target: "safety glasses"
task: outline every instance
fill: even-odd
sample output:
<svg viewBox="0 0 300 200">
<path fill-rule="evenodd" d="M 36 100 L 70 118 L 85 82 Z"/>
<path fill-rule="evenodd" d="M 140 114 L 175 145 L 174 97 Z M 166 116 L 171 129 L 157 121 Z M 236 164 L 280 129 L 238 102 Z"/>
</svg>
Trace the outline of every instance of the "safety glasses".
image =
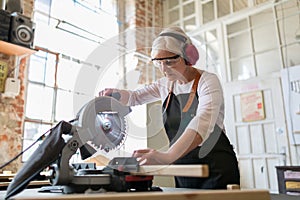
<svg viewBox="0 0 300 200">
<path fill-rule="evenodd" d="M 179 61 L 180 57 L 180 55 L 174 55 L 176 56 L 161 58 L 153 58 L 152 61 L 154 65 L 154 66 L 159 68 L 159 67 L 163 66 L 163 64 L 168 67 L 172 67 L 173 66 Z"/>
</svg>

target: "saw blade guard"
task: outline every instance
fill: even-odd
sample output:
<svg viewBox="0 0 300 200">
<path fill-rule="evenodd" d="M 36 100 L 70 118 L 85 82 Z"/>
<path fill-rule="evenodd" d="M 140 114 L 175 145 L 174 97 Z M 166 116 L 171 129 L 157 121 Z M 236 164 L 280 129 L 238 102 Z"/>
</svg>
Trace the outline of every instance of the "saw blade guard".
<svg viewBox="0 0 300 200">
<path fill-rule="evenodd" d="M 83 143 L 90 141 L 96 148 L 103 150 L 107 152 L 116 148 L 121 145 L 124 141 L 126 136 L 126 129 L 125 116 L 131 112 L 131 108 L 122 104 L 113 97 L 102 96 L 94 99 L 89 102 L 78 112 L 77 117 L 77 124 L 79 137 L 82 139 Z"/>
</svg>

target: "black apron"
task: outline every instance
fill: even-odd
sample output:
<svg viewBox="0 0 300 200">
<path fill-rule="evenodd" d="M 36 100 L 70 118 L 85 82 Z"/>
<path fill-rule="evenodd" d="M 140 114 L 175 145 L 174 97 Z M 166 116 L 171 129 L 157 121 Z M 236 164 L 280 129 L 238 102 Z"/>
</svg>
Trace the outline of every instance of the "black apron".
<svg viewBox="0 0 300 200">
<path fill-rule="evenodd" d="M 210 189 L 226 189 L 227 184 L 240 184 L 240 176 L 236 156 L 233 148 L 223 130 L 216 124 L 214 130 L 210 135 L 206 141 L 201 146 L 196 148 L 183 157 L 177 160 L 174 164 L 207 164 L 209 167 L 209 178 L 182 177 L 175 177 L 176 188 L 187 188 Z M 170 146 L 181 136 L 188 124 L 196 114 L 198 103 L 197 87 L 199 78 L 194 83 L 193 89 L 196 95 L 192 96 L 192 101 L 190 93 L 175 95 L 171 88 L 169 95 L 163 104 L 163 114 L 164 126 L 170 142 Z M 187 111 L 186 108 L 186 104 L 190 104 Z"/>
</svg>

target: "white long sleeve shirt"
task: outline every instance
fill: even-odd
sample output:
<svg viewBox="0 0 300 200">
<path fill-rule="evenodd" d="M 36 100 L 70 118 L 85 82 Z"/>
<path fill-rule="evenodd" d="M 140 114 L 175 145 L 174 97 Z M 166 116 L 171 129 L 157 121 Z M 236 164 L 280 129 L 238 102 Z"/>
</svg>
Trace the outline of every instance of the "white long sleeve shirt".
<svg viewBox="0 0 300 200">
<path fill-rule="evenodd" d="M 220 82 L 218 78 L 215 74 L 205 71 L 201 71 L 201 76 L 197 87 L 198 99 L 199 103 L 197 108 L 196 115 L 190 122 L 186 128 L 187 129 L 192 129 L 200 134 L 204 142 L 212 131 L 213 131 L 216 124 L 223 130 L 224 112 L 224 106 L 223 91 Z M 164 77 L 151 84 L 139 89 L 133 91 L 129 91 L 129 96 L 128 105 L 133 106 L 153 102 L 160 100 L 164 102 L 168 95 L 169 89 L 172 83 L 171 81 Z M 177 82 L 174 83 L 173 92 L 176 95 L 184 93 L 190 93 L 194 80 L 184 84 L 180 84 Z"/>
</svg>

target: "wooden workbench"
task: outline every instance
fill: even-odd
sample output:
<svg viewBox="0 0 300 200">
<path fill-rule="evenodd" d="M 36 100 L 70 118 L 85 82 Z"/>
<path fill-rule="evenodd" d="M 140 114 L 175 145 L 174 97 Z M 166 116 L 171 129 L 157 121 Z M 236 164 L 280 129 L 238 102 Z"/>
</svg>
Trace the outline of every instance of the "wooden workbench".
<svg viewBox="0 0 300 200">
<path fill-rule="evenodd" d="M 166 200 L 220 200 L 270 200 L 270 195 L 268 190 L 199 190 L 176 188 L 162 188 L 164 192 L 124 192 L 120 193 L 112 192 L 107 193 L 79 194 L 72 194 L 50 193 L 39 193 L 37 189 L 27 189 L 12 198 L 15 200 L 33 200 L 31 199 L 40 200 L 63 200 L 83 200 L 81 199 L 90 200 L 129 200 L 158 200 L 156 199 Z M 0 191 L 0 195 L 3 199 L 6 191 Z"/>
</svg>

